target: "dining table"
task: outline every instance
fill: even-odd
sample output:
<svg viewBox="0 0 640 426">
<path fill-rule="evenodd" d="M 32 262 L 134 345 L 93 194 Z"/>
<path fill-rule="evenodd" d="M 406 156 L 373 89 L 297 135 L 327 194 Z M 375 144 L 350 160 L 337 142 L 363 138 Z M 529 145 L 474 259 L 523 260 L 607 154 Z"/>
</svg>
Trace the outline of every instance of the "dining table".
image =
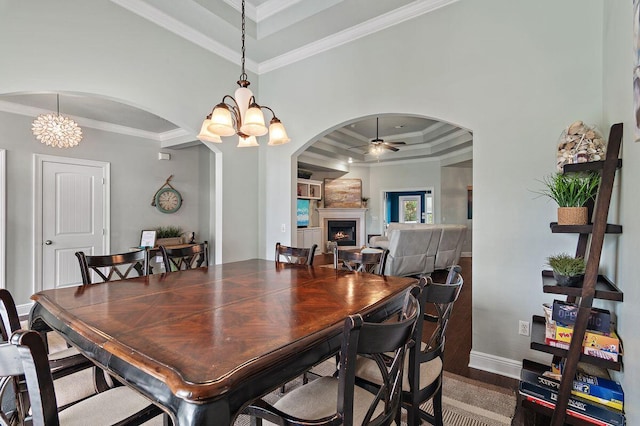
<svg viewBox="0 0 640 426">
<path fill-rule="evenodd" d="M 249 404 L 338 352 L 345 318 L 358 313 L 371 322 L 383 319 L 400 308 L 405 294 L 417 283 L 414 278 L 384 276 L 318 267 L 288 264 L 260 259 L 251 259 L 189 270 L 150 275 L 112 282 L 44 290 L 33 295 L 34 304 L 30 312 L 29 325 L 35 329 L 49 328 L 56 331 L 97 365 L 126 385 L 132 387 L 164 410 L 176 425 L 232 425 L 239 413 Z"/>
</svg>

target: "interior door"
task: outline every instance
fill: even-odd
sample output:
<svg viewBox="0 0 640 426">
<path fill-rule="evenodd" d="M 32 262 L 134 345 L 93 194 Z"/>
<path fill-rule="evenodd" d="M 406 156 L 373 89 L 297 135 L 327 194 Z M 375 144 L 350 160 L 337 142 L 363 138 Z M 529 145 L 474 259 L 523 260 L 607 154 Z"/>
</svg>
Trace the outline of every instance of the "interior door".
<svg viewBox="0 0 640 426">
<path fill-rule="evenodd" d="M 108 170 L 104 165 L 82 164 L 82 160 L 71 160 L 67 162 L 61 160 L 41 162 L 42 190 L 42 288 L 49 289 L 82 284 L 79 267 L 75 252 L 82 251 L 89 255 L 104 254 L 107 247 L 107 241 L 105 209 L 105 187 Z"/>
</svg>

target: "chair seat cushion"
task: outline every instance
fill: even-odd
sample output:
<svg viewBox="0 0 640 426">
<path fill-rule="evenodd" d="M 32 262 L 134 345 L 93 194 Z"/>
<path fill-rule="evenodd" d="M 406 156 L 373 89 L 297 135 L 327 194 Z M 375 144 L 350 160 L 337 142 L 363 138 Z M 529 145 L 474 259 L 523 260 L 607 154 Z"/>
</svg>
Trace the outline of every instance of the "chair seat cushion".
<svg viewBox="0 0 640 426">
<path fill-rule="evenodd" d="M 59 414 L 60 424 L 67 426 L 84 426 L 89 425 L 96 426 L 113 424 L 124 419 L 148 406 L 150 402 L 138 393 L 125 386 L 119 386 L 98 394 L 91 398 L 82 401 L 63 410 Z M 162 416 L 157 417 L 162 421 Z"/>
<path fill-rule="evenodd" d="M 57 360 L 61 359 L 80 355 L 80 352 L 74 347 L 70 347 L 62 350 L 50 353 L 48 357 L 49 360 Z"/>
<path fill-rule="evenodd" d="M 321 377 L 288 393 L 275 403 L 274 407 L 292 416 L 309 420 L 314 420 L 330 416 L 336 413 L 336 406 L 338 399 L 338 379 L 331 377 Z M 354 424 L 362 424 L 362 421 L 374 399 L 374 395 L 357 386 L 354 389 Z M 383 403 L 379 403 L 372 417 L 374 418 L 378 415 L 383 412 Z M 273 425 L 273 423 L 264 421 L 263 424 Z"/>
<path fill-rule="evenodd" d="M 368 358 L 358 357 L 356 364 L 355 376 L 375 384 L 381 384 L 381 377 L 378 367 L 374 361 Z M 424 388 L 437 380 L 442 371 L 443 366 L 441 357 L 437 357 L 431 361 L 420 364 L 420 389 Z M 403 384 L 402 388 L 404 392 L 409 392 L 408 368 L 409 360 L 408 354 L 405 358 L 403 380 Z M 426 344 L 421 342 L 421 350 L 426 350 Z"/>
</svg>

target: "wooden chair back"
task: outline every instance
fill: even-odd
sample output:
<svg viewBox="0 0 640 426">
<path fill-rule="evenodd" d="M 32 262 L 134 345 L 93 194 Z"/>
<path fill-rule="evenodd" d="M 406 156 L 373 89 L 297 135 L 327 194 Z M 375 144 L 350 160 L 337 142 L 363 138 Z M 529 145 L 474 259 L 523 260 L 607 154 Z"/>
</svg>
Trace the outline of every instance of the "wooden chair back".
<svg viewBox="0 0 640 426">
<path fill-rule="evenodd" d="M 312 266 L 314 260 L 315 252 L 317 248 L 317 244 L 313 244 L 311 248 L 301 248 L 285 246 L 277 242 L 275 249 L 275 259 L 276 263 L 285 263 L 305 265 Z"/>
<path fill-rule="evenodd" d="M 460 266 L 456 265 L 451 267 L 445 283 L 434 283 L 430 277 L 421 277 L 420 282 L 421 291 L 418 297 L 420 304 L 420 315 L 424 320 L 417 323 L 414 337 L 420 339 L 423 335 L 425 323 L 431 323 L 432 332 L 422 345 L 417 345 L 410 350 L 409 355 L 408 372 L 407 370 L 409 388 L 403 392 L 403 405 L 408 411 L 408 425 L 419 425 L 422 418 L 433 424 L 442 424 L 442 408 L 441 404 L 442 392 L 442 380 L 447 326 L 451 316 L 455 302 L 458 298 L 463 285 L 463 279 Z M 421 383 L 420 370 L 421 364 L 433 362 L 437 358 L 441 359 L 437 362 L 440 366 L 440 374 L 432 383 Z M 434 400 L 434 415 L 420 409 L 420 404 L 432 397 Z"/>
<path fill-rule="evenodd" d="M 386 258 L 388 254 L 389 250 L 363 251 L 358 252 L 350 250 L 341 250 L 335 247 L 334 252 L 334 269 L 344 268 L 350 271 L 359 272 L 366 272 L 380 275 L 384 275 L 384 267 L 386 262 Z"/>
<path fill-rule="evenodd" d="M 91 271 L 96 273 L 104 283 L 128 278 L 135 271 L 138 276 L 144 276 L 149 274 L 149 257 L 147 248 L 135 251 L 117 254 L 101 255 L 87 255 L 83 252 L 76 252 L 75 254 L 79 262 L 82 278 L 84 285 L 93 284 Z"/>
<path fill-rule="evenodd" d="M 0 374 L 2 380 L 18 382 L 22 376 L 26 378 L 31 413 L 34 425 L 58 425 L 59 423 L 56 401 L 52 376 L 50 372 L 46 349 L 43 340 L 36 331 L 17 330 L 10 338 L 10 342 L 0 344 Z M 0 423 L 8 425 L 13 423 L 18 417 L 18 411 L 14 408 L 20 404 L 16 399 L 14 403 L 2 406 L 0 413 Z M 15 395 L 17 399 L 20 393 L 16 391 Z"/>
<path fill-rule="evenodd" d="M 197 268 L 210 265 L 209 264 L 208 242 L 206 241 L 200 244 L 197 244 L 184 247 L 173 248 L 162 246 L 159 247 L 163 258 L 164 267 L 166 272 L 185 270 Z"/>
<path fill-rule="evenodd" d="M 0 315 L 1 319 L 0 326 L 0 335 L 3 342 L 8 342 L 12 333 L 21 327 L 17 310 L 13 297 L 7 289 L 0 289 Z"/>
<path fill-rule="evenodd" d="M 408 347 L 414 344 L 413 337 L 415 325 L 418 318 L 419 305 L 412 292 L 407 292 L 404 305 L 399 315 L 397 309 L 389 311 L 389 321 L 384 320 L 376 323 L 365 322 L 361 315 L 353 315 L 346 318 L 344 323 L 340 355 L 340 365 L 337 382 L 338 396 L 335 415 L 308 421 L 317 426 L 325 426 L 341 424 L 348 425 L 389 425 L 399 417 L 400 398 L 406 351 Z M 376 363 L 383 384 L 377 393 L 372 397 L 367 406 L 358 406 L 355 411 L 355 381 L 356 361 L 358 357 L 368 357 Z M 281 424 L 307 424 L 306 419 L 290 417 L 282 411 L 276 410 L 263 400 L 258 400 L 245 410 L 246 414 Z M 361 422 L 354 422 L 354 411 L 365 414 Z M 301 406 L 313 407 L 313 401 L 299 401 Z M 326 396 L 312 395 L 321 399 Z M 336 395 L 331 391 L 331 395 L 334 399 Z M 312 383 L 305 386 L 313 386 Z"/>
</svg>

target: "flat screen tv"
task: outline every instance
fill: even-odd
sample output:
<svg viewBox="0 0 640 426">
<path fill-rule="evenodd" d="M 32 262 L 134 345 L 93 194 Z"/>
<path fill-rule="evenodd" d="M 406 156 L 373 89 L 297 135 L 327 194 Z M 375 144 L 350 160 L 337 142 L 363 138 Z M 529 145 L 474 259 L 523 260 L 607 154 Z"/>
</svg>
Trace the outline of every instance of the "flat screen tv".
<svg viewBox="0 0 640 426">
<path fill-rule="evenodd" d="M 307 199 L 297 199 L 297 227 L 300 228 L 308 227 L 309 223 L 309 211 L 310 201 Z"/>
</svg>

